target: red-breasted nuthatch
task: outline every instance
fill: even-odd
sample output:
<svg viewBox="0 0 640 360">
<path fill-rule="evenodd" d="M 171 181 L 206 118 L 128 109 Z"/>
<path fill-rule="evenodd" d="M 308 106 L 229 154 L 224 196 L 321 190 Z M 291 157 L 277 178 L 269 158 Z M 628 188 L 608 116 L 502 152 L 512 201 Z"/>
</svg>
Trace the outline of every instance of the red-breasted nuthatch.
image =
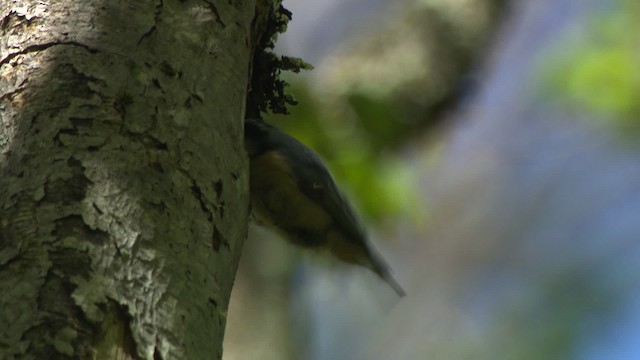
<svg viewBox="0 0 640 360">
<path fill-rule="evenodd" d="M 310 248 L 327 249 L 335 256 L 345 262 L 369 268 L 384 280 L 401 296 L 405 295 L 404 290 L 392 276 L 388 266 L 367 240 L 367 236 L 354 211 L 335 183 L 331 175 L 317 154 L 309 148 L 294 138 L 258 119 L 247 119 L 245 123 L 245 146 L 250 158 L 250 189 L 253 216 L 257 222 L 274 230 L 293 243 Z"/>
</svg>

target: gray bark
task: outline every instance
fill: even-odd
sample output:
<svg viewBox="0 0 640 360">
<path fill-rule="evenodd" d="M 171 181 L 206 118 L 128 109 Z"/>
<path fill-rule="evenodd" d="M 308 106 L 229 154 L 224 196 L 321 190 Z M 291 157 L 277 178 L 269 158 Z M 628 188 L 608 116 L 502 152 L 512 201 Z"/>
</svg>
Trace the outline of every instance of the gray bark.
<svg viewBox="0 0 640 360">
<path fill-rule="evenodd" d="M 251 51 L 250 36 L 255 2 L 152 0 L 123 1 L 76 0 L 52 1 L 3 0 L 0 4 L 0 359 L 100 358 L 189 359 L 220 358 L 227 306 L 241 247 L 247 231 L 247 165 L 242 143 L 242 124 Z"/>
</svg>

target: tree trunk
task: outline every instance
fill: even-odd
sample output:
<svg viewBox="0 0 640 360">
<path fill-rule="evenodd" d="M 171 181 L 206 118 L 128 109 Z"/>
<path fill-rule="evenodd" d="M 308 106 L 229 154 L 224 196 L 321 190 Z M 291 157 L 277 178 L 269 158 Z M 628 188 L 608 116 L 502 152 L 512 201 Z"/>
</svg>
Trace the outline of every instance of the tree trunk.
<svg viewBox="0 0 640 360">
<path fill-rule="evenodd" d="M 219 359 L 229 296 L 247 227 L 248 197 L 247 161 L 241 141 L 252 41 L 255 1 L 249 1 L 111 0 L 64 0 L 50 1 L 2 0 L 0 10 L 0 358 L 56 359 L 67 358 Z"/>
</svg>

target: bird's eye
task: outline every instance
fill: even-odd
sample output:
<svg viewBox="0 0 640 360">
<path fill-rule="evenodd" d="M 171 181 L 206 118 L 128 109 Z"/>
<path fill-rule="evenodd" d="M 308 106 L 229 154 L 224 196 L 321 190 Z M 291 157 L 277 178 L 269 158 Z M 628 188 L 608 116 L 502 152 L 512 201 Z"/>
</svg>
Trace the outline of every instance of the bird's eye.
<svg viewBox="0 0 640 360">
<path fill-rule="evenodd" d="M 313 184 L 313 188 L 315 189 L 319 189 L 323 187 L 322 183 L 318 182 L 314 182 Z"/>
</svg>

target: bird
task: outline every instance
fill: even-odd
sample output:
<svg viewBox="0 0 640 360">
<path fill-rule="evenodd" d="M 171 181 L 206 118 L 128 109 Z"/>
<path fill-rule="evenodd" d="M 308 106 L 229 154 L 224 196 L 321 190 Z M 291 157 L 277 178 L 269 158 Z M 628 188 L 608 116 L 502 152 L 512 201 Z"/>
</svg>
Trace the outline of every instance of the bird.
<svg viewBox="0 0 640 360">
<path fill-rule="evenodd" d="M 293 244 L 310 249 L 326 250 L 334 256 L 344 262 L 364 267 L 372 271 L 388 284 L 401 298 L 407 294 L 393 276 L 389 266 L 369 241 L 366 231 L 350 203 L 338 187 L 329 171 L 318 154 L 310 148 L 291 136 L 259 119 L 245 119 L 244 142 L 250 165 L 250 192 L 252 215 L 257 223 L 272 230 Z"/>
</svg>

